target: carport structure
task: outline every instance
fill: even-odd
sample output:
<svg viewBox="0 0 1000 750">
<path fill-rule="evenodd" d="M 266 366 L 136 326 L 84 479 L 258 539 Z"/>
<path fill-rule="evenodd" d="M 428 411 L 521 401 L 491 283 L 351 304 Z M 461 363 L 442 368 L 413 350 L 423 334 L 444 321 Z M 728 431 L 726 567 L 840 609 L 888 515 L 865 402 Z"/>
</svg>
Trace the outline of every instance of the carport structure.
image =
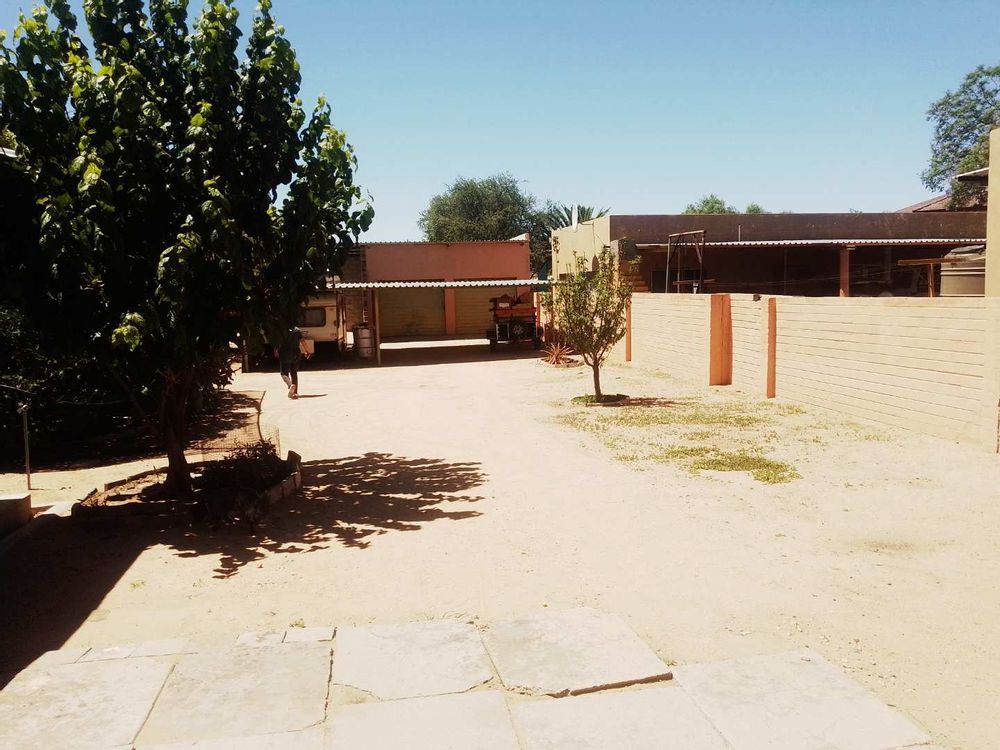
<svg viewBox="0 0 1000 750">
<path fill-rule="evenodd" d="M 458 335 L 481 335 L 485 339 L 487 330 L 493 323 L 488 299 L 506 293 L 516 296 L 531 294 L 550 285 L 548 280 L 531 279 L 484 279 L 453 281 L 384 281 L 342 282 L 335 285 L 338 290 L 357 290 L 368 296 L 366 308 L 371 311 L 371 318 L 368 322 L 373 329 L 376 364 L 381 364 L 381 346 L 383 337 L 397 335 L 404 329 L 399 324 L 402 316 L 409 315 L 414 322 L 409 331 L 410 335 L 426 335 L 426 331 L 436 331 L 433 321 L 424 328 L 425 316 L 443 314 L 443 329 Z"/>
</svg>

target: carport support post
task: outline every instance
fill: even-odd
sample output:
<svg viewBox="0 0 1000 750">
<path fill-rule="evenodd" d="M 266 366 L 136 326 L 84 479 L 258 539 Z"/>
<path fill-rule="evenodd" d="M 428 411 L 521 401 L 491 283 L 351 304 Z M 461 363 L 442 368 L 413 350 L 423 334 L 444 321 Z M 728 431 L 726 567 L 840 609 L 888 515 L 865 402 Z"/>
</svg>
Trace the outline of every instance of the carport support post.
<svg viewBox="0 0 1000 750">
<path fill-rule="evenodd" d="M 18 410 L 22 416 L 24 447 L 25 471 L 27 489 L 32 491 L 31 478 L 30 453 L 29 427 L 28 414 L 28 404 L 23 404 Z"/>
<path fill-rule="evenodd" d="M 380 331 L 381 319 L 379 304 L 379 297 L 378 288 L 373 291 L 373 306 L 374 328 L 374 336 L 376 363 L 379 367 L 381 364 L 381 335 Z"/>
<path fill-rule="evenodd" d="M 850 297 L 850 258 L 852 247 L 850 246 L 840 247 L 839 266 L 840 270 L 839 272 L 840 280 L 839 297 Z"/>
</svg>

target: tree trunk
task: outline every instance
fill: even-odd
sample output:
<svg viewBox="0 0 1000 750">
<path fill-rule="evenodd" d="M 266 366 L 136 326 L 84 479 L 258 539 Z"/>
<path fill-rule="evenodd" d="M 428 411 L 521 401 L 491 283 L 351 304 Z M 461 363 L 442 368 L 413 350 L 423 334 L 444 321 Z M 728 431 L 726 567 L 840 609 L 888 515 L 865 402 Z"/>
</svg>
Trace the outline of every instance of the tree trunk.
<svg viewBox="0 0 1000 750">
<path fill-rule="evenodd" d="M 165 485 L 167 490 L 176 496 L 187 497 L 192 494 L 190 471 L 185 455 L 186 439 L 186 411 L 192 376 L 191 372 L 185 372 L 176 379 L 166 384 L 162 414 L 162 432 L 168 459 L 167 479 Z"/>
<path fill-rule="evenodd" d="M 600 365 L 596 363 L 592 364 L 595 399 L 598 402 L 602 401 L 603 397 L 600 382 Z"/>
</svg>

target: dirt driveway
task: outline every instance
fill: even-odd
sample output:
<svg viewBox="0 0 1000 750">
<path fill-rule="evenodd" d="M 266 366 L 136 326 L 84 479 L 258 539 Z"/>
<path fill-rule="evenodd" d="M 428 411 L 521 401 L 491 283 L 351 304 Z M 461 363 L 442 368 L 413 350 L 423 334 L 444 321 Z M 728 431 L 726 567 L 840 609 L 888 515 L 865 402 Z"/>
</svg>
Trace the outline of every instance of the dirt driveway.
<svg viewBox="0 0 1000 750">
<path fill-rule="evenodd" d="M 267 391 L 263 418 L 280 429 L 282 445 L 303 455 L 311 485 L 306 496 L 272 517 L 255 547 L 241 527 L 213 533 L 169 529 L 123 533 L 66 530 L 10 561 L 13 576 L 48 571 L 38 583 L 13 586 L 9 598 L 26 615 L 57 617 L 69 604 L 80 612 L 53 632 L 70 645 L 99 645 L 184 636 L 207 641 L 227 639 L 242 631 L 335 623 L 392 622 L 457 616 L 495 620 L 550 607 L 592 606 L 621 614 L 665 659 L 685 663 L 811 646 L 925 726 L 947 747 L 995 748 L 1000 742 L 993 709 L 1000 704 L 1000 557 L 998 553 L 1000 462 L 996 457 L 953 444 L 849 424 L 828 415 L 754 401 L 726 389 L 702 389 L 662 376 L 615 367 L 606 370 L 604 390 L 651 398 L 652 419 L 637 411 L 627 418 L 567 403 L 589 385 L 588 371 L 550 368 L 526 352 L 484 356 L 467 348 L 451 362 L 434 350 L 387 352 L 385 367 L 303 372 L 299 401 L 286 399 L 277 374 L 240 375 L 234 388 Z M 729 441 L 761 451 L 800 477 L 771 485 L 743 472 L 694 471 L 689 458 L 717 453 Z M 672 404 L 697 404 L 696 414 L 750 414 L 754 419 L 675 418 Z M 673 434 L 684 437 L 685 451 L 672 448 Z M 34 601 L 39 587 L 48 587 L 45 602 Z"/>
</svg>

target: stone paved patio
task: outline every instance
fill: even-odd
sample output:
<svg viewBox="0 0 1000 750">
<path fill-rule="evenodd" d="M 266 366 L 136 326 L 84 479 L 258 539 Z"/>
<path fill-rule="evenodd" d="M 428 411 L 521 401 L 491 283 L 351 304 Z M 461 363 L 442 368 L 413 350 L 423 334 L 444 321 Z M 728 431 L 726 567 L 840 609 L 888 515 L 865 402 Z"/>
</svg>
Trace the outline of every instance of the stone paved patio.
<svg viewBox="0 0 1000 750">
<path fill-rule="evenodd" d="M 593 748 L 704 750 L 935 750 L 919 727 L 880 702 L 814 651 L 799 651 L 676 668 L 676 676 L 619 618 L 592 610 L 576 609 L 478 627 L 458 621 L 434 621 L 395 626 L 293 629 L 283 633 L 243 634 L 229 647 L 202 648 L 186 641 L 159 641 L 91 651 L 50 652 L 18 675 L 0 695 L 0 745 L 5 748 L 179 750 L 330 750 L 407 748 L 414 750 L 573 750 Z"/>
</svg>

